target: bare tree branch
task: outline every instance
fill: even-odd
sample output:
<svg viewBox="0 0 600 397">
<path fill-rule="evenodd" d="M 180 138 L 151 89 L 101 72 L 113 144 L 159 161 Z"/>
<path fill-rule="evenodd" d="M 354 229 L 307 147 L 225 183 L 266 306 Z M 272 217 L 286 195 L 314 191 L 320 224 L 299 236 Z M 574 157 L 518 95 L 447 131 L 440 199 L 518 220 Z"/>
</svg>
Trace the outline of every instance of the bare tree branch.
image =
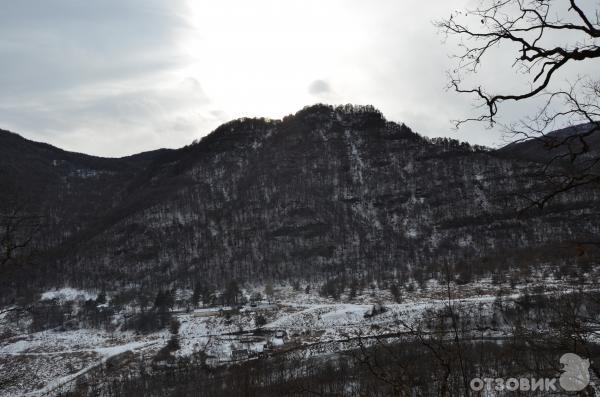
<svg viewBox="0 0 600 397">
<path fill-rule="evenodd" d="M 568 65 L 579 62 L 600 60 L 600 27 L 598 10 L 592 16 L 574 0 L 565 3 L 557 0 L 483 0 L 478 8 L 459 13 L 454 13 L 447 19 L 436 22 L 437 26 L 446 37 L 453 37 L 459 40 L 459 53 L 454 55 L 456 67 L 449 75 L 449 87 L 458 93 L 473 96 L 480 112 L 474 116 L 454 121 L 457 128 L 468 122 L 486 122 L 491 126 L 496 125 L 501 103 L 543 99 L 543 105 L 535 115 L 505 128 L 521 141 L 537 139 L 549 154 L 541 176 L 547 183 L 548 191 L 534 197 L 525 197 L 533 206 L 542 207 L 557 196 L 568 191 L 600 182 L 600 150 L 590 144 L 600 133 L 600 81 L 595 77 L 589 76 L 581 77 L 567 88 L 556 88 L 555 82 L 557 73 Z M 497 48 L 504 48 L 514 52 L 514 61 L 512 68 L 524 76 L 527 89 L 514 92 L 498 92 L 502 89 L 480 85 L 464 87 L 464 74 L 477 75 L 483 62 L 491 57 L 490 52 Z M 553 130 L 585 124 L 587 128 L 564 135 L 550 134 Z"/>
</svg>

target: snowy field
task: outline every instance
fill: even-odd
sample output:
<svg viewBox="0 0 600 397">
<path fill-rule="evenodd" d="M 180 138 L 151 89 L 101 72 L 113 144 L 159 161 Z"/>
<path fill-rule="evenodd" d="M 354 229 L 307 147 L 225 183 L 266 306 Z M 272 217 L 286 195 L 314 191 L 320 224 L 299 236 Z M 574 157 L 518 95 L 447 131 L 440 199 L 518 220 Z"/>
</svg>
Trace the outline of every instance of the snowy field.
<svg viewBox="0 0 600 397">
<path fill-rule="evenodd" d="M 400 303 L 393 303 L 387 291 L 367 290 L 354 298 L 352 302 L 334 302 L 314 294 L 295 291 L 289 286 L 278 286 L 276 304 L 264 302 L 253 306 L 247 305 L 227 315 L 222 314 L 230 308 L 224 307 L 201 308 L 194 310 L 175 308 L 172 315 L 181 323 L 178 334 L 179 348 L 173 353 L 176 358 L 188 358 L 201 354 L 209 365 L 225 365 L 235 361 L 259 358 L 264 355 L 276 354 L 292 349 L 301 350 L 306 355 L 328 354 L 354 346 L 349 342 L 356 338 L 405 332 L 427 311 L 444 309 L 449 304 L 443 286 L 430 285 L 427 292 L 415 293 Z M 128 354 L 132 357 L 151 358 L 167 343 L 171 335 L 168 329 L 145 335 L 117 330 L 110 332 L 97 329 L 55 330 L 29 333 L 9 322 L 6 313 L 0 316 L 0 330 L 11 330 L 12 336 L 0 340 L 0 393 L 2 397 L 26 395 L 33 396 L 52 395 L 58 391 L 64 391 L 81 376 L 104 365 L 112 359 Z M 451 297 L 455 310 L 466 310 L 483 318 L 492 314 L 497 291 L 487 282 L 463 287 Z M 65 288 L 57 291 L 48 291 L 42 295 L 42 299 L 78 300 L 95 299 L 96 293 Z M 507 335 L 507 331 L 500 328 L 486 330 L 486 336 L 497 337 Z M 512 301 L 520 295 L 519 287 L 502 296 L 503 301 Z M 546 281 L 544 293 L 550 294 L 559 289 L 558 285 Z M 259 328 L 255 321 L 258 314 L 266 320 Z"/>
</svg>

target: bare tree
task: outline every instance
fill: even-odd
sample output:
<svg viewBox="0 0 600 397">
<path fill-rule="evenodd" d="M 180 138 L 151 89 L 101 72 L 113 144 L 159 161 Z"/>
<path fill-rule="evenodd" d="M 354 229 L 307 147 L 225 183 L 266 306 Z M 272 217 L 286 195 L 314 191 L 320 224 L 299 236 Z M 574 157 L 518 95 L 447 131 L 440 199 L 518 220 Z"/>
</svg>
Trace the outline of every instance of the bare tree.
<svg viewBox="0 0 600 397">
<path fill-rule="evenodd" d="M 0 206 L 0 245 L 1 249 L 0 256 L 0 269 L 4 268 L 16 260 L 19 255 L 29 246 L 39 230 L 41 224 L 39 216 L 28 211 L 23 203 L 17 201 L 4 199 Z"/>
<path fill-rule="evenodd" d="M 533 205 L 541 207 L 558 194 L 586 185 L 600 182 L 600 151 L 594 149 L 592 143 L 597 143 L 600 129 L 600 81 L 597 76 L 583 76 L 562 86 L 556 82 L 557 73 L 573 64 L 589 60 L 600 64 L 600 11 L 575 0 L 482 0 L 478 8 L 454 13 L 447 19 L 436 22 L 437 27 L 448 37 L 458 38 L 459 52 L 453 55 L 457 65 L 449 75 L 449 87 L 459 93 L 474 96 L 479 113 L 471 117 L 455 121 L 457 128 L 466 122 L 475 121 L 496 124 L 502 103 L 531 101 L 539 106 L 538 112 L 517 122 L 513 122 L 504 127 L 520 140 L 536 139 L 551 153 L 546 159 L 543 176 L 552 188 L 543 194 L 530 199 Z M 493 52 L 502 48 L 512 53 L 512 68 L 524 77 L 524 89 L 516 92 L 506 92 L 482 83 L 481 68 L 485 62 L 495 62 Z M 554 130 L 583 124 L 583 127 L 570 130 L 568 134 L 548 134 Z M 468 84 L 466 77 L 474 78 L 476 83 Z"/>
<path fill-rule="evenodd" d="M 26 204 L 26 200 L 20 199 L 18 195 L 1 192 L 0 197 L 0 302 L 11 297 L 14 291 L 23 288 L 27 280 L 24 269 L 23 264 L 31 264 L 33 257 L 33 241 L 38 236 L 42 226 L 42 218 Z M 30 308 L 22 308 L 17 306 L 0 311 L 0 314 L 10 311 L 28 310 Z"/>
<path fill-rule="evenodd" d="M 533 206 L 543 207 L 557 195 L 585 186 L 597 187 L 600 180 L 600 75 L 588 74 L 566 82 L 557 81 L 560 72 L 576 64 L 592 62 L 600 67 L 600 4 L 575 0 L 483 0 L 477 9 L 454 13 L 449 18 L 435 23 L 445 35 L 459 39 L 459 51 L 454 57 L 457 66 L 449 75 L 449 88 L 466 95 L 472 95 L 478 106 L 478 113 L 471 117 L 455 121 L 457 127 L 467 122 L 498 123 L 502 105 L 511 102 L 532 103 L 538 106 L 538 110 L 524 119 L 512 122 L 504 128 L 520 142 L 528 140 L 534 143 L 533 149 L 546 148 L 547 152 L 537 160 L 542 164 L 540 176 L 547 184 L 547 188 L 531 197 L 526 197 Z M 583 346 L 589 350 L 590 328 L 595 330 L 596 320 L 580 309 L 597 300 L 597 294 L 583 291 L 571 296 L 586 300 L 586 305 L 575 304 L 567 305 L 570 300 L 563 299 L 554 326 L 558 334 L 553 339 L 572 348 Z M 500 47 L 512 55 L 512 68 L 526 81 L 521 91 L 494 89 L 485 84 L 478 84 L 484 63 L 496 60 L 493 55 Z M 592 241 L 585 244 L 599 244 Z M 551 305 L 552 310 L 559 307 Z"/>
</svg>

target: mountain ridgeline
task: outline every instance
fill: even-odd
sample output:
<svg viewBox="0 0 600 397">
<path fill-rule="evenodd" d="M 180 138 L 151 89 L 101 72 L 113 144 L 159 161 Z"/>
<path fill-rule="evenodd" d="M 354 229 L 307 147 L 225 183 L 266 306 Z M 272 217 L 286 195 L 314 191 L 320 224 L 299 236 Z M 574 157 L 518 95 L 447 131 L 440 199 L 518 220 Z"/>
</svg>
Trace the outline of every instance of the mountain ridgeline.
<svg viewBox="0 0 600 397">
<path fill-rule="evenodd" d="M 224 124 L 195 144 L 176 150 L 160 150 L 118 159 L 100 158 L 63 151 L 45 144 L 28 141 L 12 133 L 0 130 L 0 181 L 4 204 L 19 202 L 41 218 L 41 227 L 21 260 L 15 260 L 5 272 L 2 290 L 65 285 L 100 288 L 173 285 L 188 286 L 200 279 L 220 286 L 228 280 L 251 281 L 356 277 L 422 279 L 449 272 L 454 279 L 520 272 L 526 277 L 531 266 L 585 266 L 586 255 L 576 255 L 575 243 L 592 239 L 600 233 L 599 192 L 585 188 L 556 197 L 543 211 L 534 208 L 519 212 L 528 205 L 528 198 L 547 188 L 538 180 L 539 164 L 505 150 L 501 153 L 447 139 L 426 139 L 404 125 L 390 122 L 372 107 L 314 105 L 281 120 L 241 119 Z"/>
</svg>

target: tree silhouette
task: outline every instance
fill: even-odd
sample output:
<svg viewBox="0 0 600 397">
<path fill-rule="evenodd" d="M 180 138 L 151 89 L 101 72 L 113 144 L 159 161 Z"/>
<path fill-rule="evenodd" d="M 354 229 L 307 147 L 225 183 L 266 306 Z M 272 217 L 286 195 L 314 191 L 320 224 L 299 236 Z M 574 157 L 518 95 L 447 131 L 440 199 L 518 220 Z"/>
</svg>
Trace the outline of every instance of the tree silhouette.
<svg viewBox="0 0 600 397">
<path fill-rule="evenodd" d="M 15 260 L 17 256 L 23 252 L 31 243 L 40 227 L 40 221 L 39 216 L 33 215 L 27 211 L 24 205 L 15 201 L 5 200 L 3 199 L 0 205 L 0 242 L 1 246 L 0 259 L 0 268 Z"/>
<path fill-rule="evenodd" d="M 447 19 L 436 22 L 437 27 L 448 37 L 458 38 L 460 51 L 453 56 L 456 62 L 455 68 L 449 73 L 449 87 L 460 93 L 474 96 L 480 113 L 472 117 L 455 121 L 457 127 L 468 121 L 482 121 L 495 125 L 502 104 L 508 102 L 543 101 L 539 109 L 534 115 L 504 128 L 520 140 L 536 139 L 548 152 L 542 174 L 552 188 L 535 197 L 528 197 L 533 205 L 541 207 L 557 195 L 575 188 L 600 182 L 600 153 L 593 148 L 598 142 L 600 127 L 600 81 L 597 77 L 585 76 L 567 84 L 566 88 L 556 84 L 557 72 L 573 64 L 584 61 L 597 61 L 600 57 L 600 10 L 585 8 L 576 0 L 561 2 L 554 0 L 485 0 L 477 9 L 455 12 Z M 515 71 L 522 73 L 526 80 L 525 89 L 515 92 L 498 92 L 485 83 L 479 73 L 484 63 L 494 61 L 494 52 L 498 48 L 511 50 L 514 56 L 512 67 Z M 584 128 L 575 128 L 564 134 L 548 134 L 554 130 L 583 124 Z M 477 82 L 470 86 L 464 82 L 468 75 L 474 76 Z"/>
</svg>

